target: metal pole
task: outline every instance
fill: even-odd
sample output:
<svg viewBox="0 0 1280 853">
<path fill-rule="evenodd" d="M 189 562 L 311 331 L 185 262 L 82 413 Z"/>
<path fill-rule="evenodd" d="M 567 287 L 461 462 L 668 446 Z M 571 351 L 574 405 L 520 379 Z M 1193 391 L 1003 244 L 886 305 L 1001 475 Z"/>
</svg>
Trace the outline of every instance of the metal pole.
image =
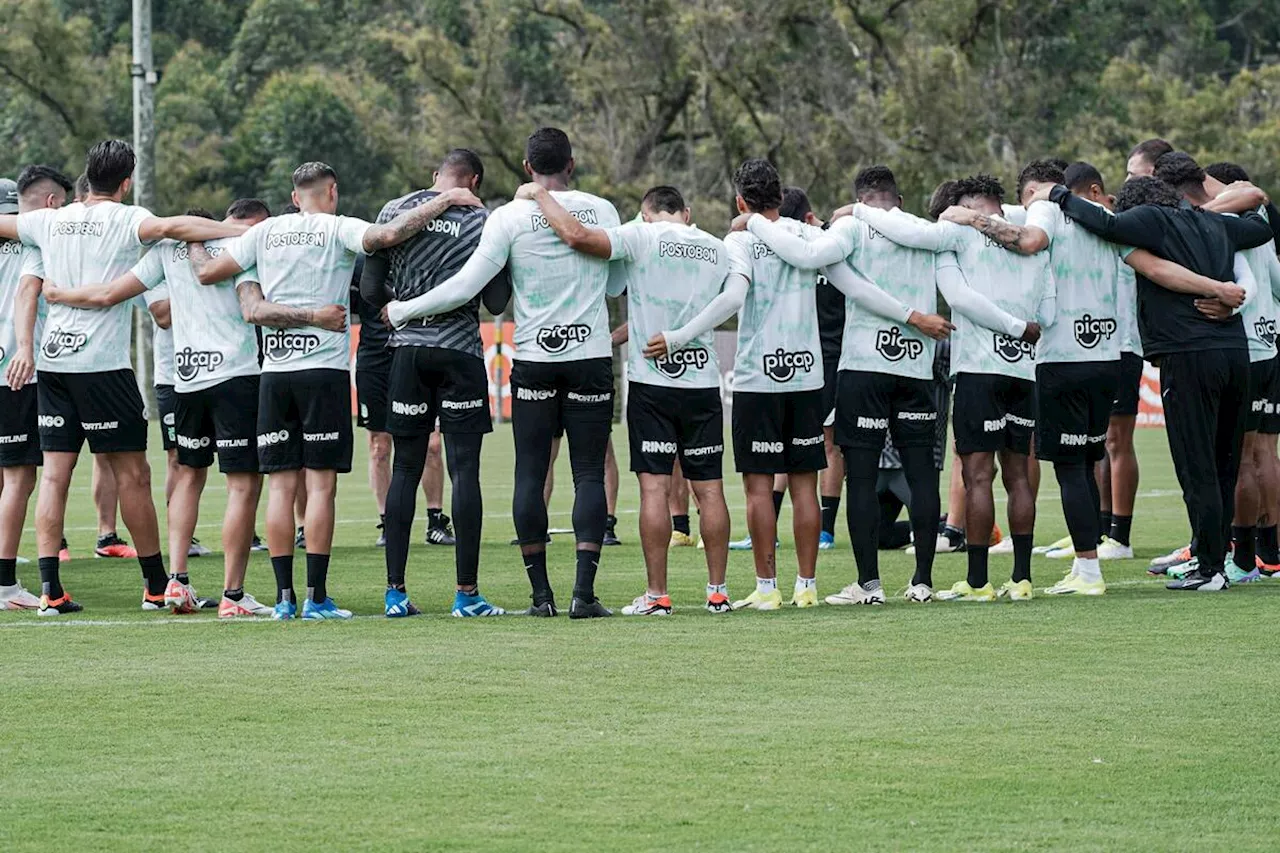
<svg viewBox="0 0 1280 853">
<path fill-rule="evenodd" d="M 155 185 L 155 169 L 154 86 L 157 79 L 153 64 L 151 0 L 132 0 L 132 76 L 134 135 L 133 143 L 137 160 L 133 185 L 134 203 L 153 211 L 156 202 Z M 153 326 L 148 313 L 135 307 L 134 313 L 136 378 L 149 414 L 156 411 L 152 378 Z"/>
</svg>

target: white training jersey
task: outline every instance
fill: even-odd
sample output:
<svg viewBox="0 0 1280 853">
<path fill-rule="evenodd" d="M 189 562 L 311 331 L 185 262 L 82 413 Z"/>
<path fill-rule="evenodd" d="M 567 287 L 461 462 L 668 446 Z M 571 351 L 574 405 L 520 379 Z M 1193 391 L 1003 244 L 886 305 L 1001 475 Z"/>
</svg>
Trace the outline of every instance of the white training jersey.
<svg viewBox="0 0 1280 853">
<path fill-rule="evenodd" d="M 174 365 L 174 338 L 172 325 L 167 329 L 160 326 L 153 316 L 151 320 L 153 325 L 153 386 L 175 386 Z M 168 287 L 163 282 L 160 286 L 150 289 L 142 295 L 148 308 L 158 302 L 171 299 Z M 155 253 L 154 248 L 147 256 Z"/>
<path fill-rule="evenodd" d="M 1276 245 L 1273 240 L 1265 245 L 1241 252 L 1256 280 L 1256 292 L 1240 312 L 1248 341 L 1251 362 L 1265 361 L 1276 356 L 1277 308 L 1273 290 L 1280 289 L 1280 281 L 1274 281 L 1277 266 Z M 1263 207 L 1258 212 L 1266 219 L 1266 211 Z"/>
<path fill-rule="evenodd" d="M 364 251 L 363 237 L 372 224 L 361 219 L 324 213 L 296 213 L 267 218 L 224 246 L 243 271 L 255 267 L 265 300 L 294 308 L 316 309 L 335 304 L 347 305 L 356 256 Z M 263 327 L 264 372 L 294 372 L 312 369 L 350 369 L 349 331 L 335 332 L 315 327 L 272 329 Z"/>
<path fill-rule="evenodd" d="M 720 378 L 713 331 L 707 331 L 683 348 L 658 359 L 645 359 L 642 351 L 648 339 L 664 330 L 682 328 L 720 293 L 730 267 L 724 242 L 696 227 L 678 223 L 632 221 L 608 231 L 615 268 L 620 269 L 627 291 L 629 339 L 628 356 L 628 381 L 645 384 L 689 388 L 719 388 Z"/>
<path fill-rule="evenodd" d="M 1104 362 L 1118 360 L 1122 345 L 1118 303 L 1120 254 L 1119 247 L 1096 236 L 1064 215 L 1059 206 L 1046 201 L 1032 203 L 1026 214 L 1026 226 L 1041 228 L 1051 240 L 1048 250 L 1054 280 L 1057 284 L 1055 321 L 1044 328 L 1035 354 L 1040 363 Z"/>
<path fill-rule="evenodd" d="M 744 304 L 739 314 L 738 342 L 733 375 L 734 391 L 773 393 L 820 390 L 824 383 L 815 299 L 818 272 L 794 267 L 780 259 L 765 242 L 749 232 L 732 232 L 725 239 L 729 260 L 729 273 L 743 275 L 749 282 Z M 822 230 L 785 217 L 773 223 L 809 241 L 823 234 Z"/>
<path fill-rule="evenodd" d="M 905 247 L 891 241 L 856 217 L 843 217 L 833 223 L 826 233 L 840 243 L 848 264 L 868 278 L 889 295 L 923 314 L 937 313 L 936 257 L 933 252 Z M 844 329 L 838 370 L 874 372 L 919 379 L 931 379 L 935 348 L 933 340 L 908 324 L 891 320 L 871 312 L 846 299 Z M 895 208 L 894 213 L 908 215 Z"/>
<path fill-rule="evenodd" d="M 39 249 L 23 245 L 20 241 L 0 240 L 0 383 L 17 348 L 16 328 L 14 323 L 16 312 L 16 297 L 21 278 L 28 275 L 44 279 L 44 269 Z M 43 298 L 39 298 L 37 304 L 37 316 L 33 342 L 40 342 L 46 308 Z M 27 384 L 37 382 L 34 371 Z"/>
<path fill-rule="evenodd" d="M 21 242 L 41 249 L 48 283 L 69 289 L 109 282 L 128 271 L 136 262 L 144 246 L 138 235 L 139 226 L 153 215 L 144 208 L 107 201 L 88 205 L 76 203 L 57 209 L 45 209 L 19 214 L 18 229 Z M 131 368 L 131 304 L 127 301 L 107 309 L 86 309 L 50 304 L 38 356 L 38 369 L 57 373 L 91 373 Z"/>
<path fill-rule="evenodd" d="M 257 375 L 259 371 L 256 328 L 243 320 L 236 288 L 242 281 L 257 281 L 256 267 L 246 270 L 233 280 L 202 286 L 190 268 L 187 243 L 165 239 L 155 246 L 131 271 L 147 287 L 149 304 L 155 292 L 170 300 L 171 328 L 171 382 L 179 393 L 189 393 L 204 389 L 235 377 Z M 225 252 L 228 240 L 216 240 L 203 244 L 213 258 Z M 162 384 L 158 365 L 156 384 Z"/>
<path fill-rule="evenodd" d="M 515 327 L 513 359 L 535 362 L 561 362 L 610 357 L 612 352 L 605 299 L 610 262 L 577 252 L 558 237 L 535 201 L 514 200 L 496 209 L 488 218 L 475 253 L 500 267 L 508 267 L 512 283 Z M 606 200 L 582 191 L 552 191 L 557 202 L 585 225 L 608 229 L 621 224 L 615 207 Z"/>
</svg>

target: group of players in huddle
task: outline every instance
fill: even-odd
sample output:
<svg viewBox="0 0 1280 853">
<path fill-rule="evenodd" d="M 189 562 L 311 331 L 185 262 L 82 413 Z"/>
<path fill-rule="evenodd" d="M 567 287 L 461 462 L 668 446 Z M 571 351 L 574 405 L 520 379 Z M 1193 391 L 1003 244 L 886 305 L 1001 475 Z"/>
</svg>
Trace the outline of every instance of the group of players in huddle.
<svg viewBox="0 0 1280 853">
<path fill-rule="evenodd" d="M 791 491 L 797 566 L 793 605 L 817 606 L 816 560 L 823 533 L 817 479 L 830 458 L 843 464 L 857 579 L 824 601 L 836 605 L 885 603 L 877 562 L 879 461 L 887 436 L 901 455 L 916 562 L 906 600 L 1030 600 L 1037 458 L 1054 464 L 1075 559 L 1048 594 L 1102 595 L 1099 545 L 1107 540 L 1096 475 L 1117 400 L 1135 400 L 1144 357 L 1160 365 L 1171 449 L 1194 536 L 1171 589 L 1225 590 L 1229 538 L 1236 575 L 1280 570 L 1275 552 L 1277 384 L 1274 293 L 1280 283 L 1266 196 L 1228 163 L 1209 176 L 1188 155 L 1145 143 L 1130 158 L 1130 178 L 1113 197 L 1090 164 L 1035 160 L 1020 172 L 1013 206 L 997 180 L 985 174 L 943 184 L 933 196 L 934 222 L 906 213 L 892 171 L 875 165 L 856 175 L 853 203 L 824 223 L 783 217 L 784 186 L 768 160 L 748 159 L 733 174 L 738 214 L 724 240 L 697 228 L 678 189 L 659 185 L 643 195 L 639 216 L 623 225 L 610 201 L 570 188 L 575 164 L 567 135 L 544 127 L 529 136 L 523 165 L 531 180 L 492 213 L 479 200 L 484 164 L 468 149 L 449 151 L 429 187 L 387 203 L 375 223 L 338 215 L 338 176 L 325 163 L 304 163 L 293 174 L 295 212 L 273 216 L 261 200 L 237 200 L 221 222 L 199 214 L 162 218 L 127 203 L 135 160 L 126 142 L 103 141 L 88 152 L 85 200 L 64 205 L 69 183 L 53 169 L 30 166 L 17 180 L 17 215 L 0 215 L 5 388 L 0 394 L 0 606 L 57 615 L 81 610 L 60 582 L 58 557 L 70 478 L 84 441 L 112 470 L 144 578 L 143 610 L 188 612 L 202 607 L 185 569 L 207 472 L 216 457 L 227 484 L 221 617 L 351 618 L 326 591 L 338 475 L 352 468 L 347 295 L 359 260 L 359 296 L 389 327 L 386 426 L 394 447 L 385 518 L 387 617 L 418 614 L 404 584 L 416 496 L 436 428 L 443 435 L 456 533 L 456 617 L 502 615 L 479 591 L 482 436 L 492 430 L 478 306 L 500 315 L 513 300 L 512 424 L 515 453 L 513 521 L 532 592 L 528 616 L 558 615 L 547 566 L 548 518 L 543 488 L 560 434 L 566 438 L 573 477 L 576 568 L 569 617 L 609 617 L 593 586 L 607 527 L 605 465 L 616 389 L 606 299 L 627 296 L 627 431 L 641 495 L 639 531 L 647 569 L 646 591 L 621 610 L 630 616 L 671 613 L 666 571 L 673 472 L 686 479 L 697 502 L 710 612 L 778 609 L 776 477 Z M 177 464 L 167 490 L 171 571 L 165 572 L 150 485 L 143 406 L 130 365 L 130 302 L 166 300 L 174 350 L 173 430 Z M 953 334 L 954 444 L 962 474 L 968 577 L 945 591 L 932 588 L 941 499 L 934 447 L 940 414 L 932 379 L 935 342 Z M 713 329 L 738 315 L 731 418 L 734 463 L 743 477 L 757 586 L 735 602 L 725 584 L 730 522 L 722 485 L 723 415 Z M 266 540 L 277 585 L 275 604 L 260 603 L 243 588 L 263 475 L 267 475 Z M 44 466 L 35 522 L 42 595 L 29 594 L 16 579 L 17 546 L 39 464 Z M 1007 492 L 1013 572 L 997 589 L 988 575 L 997 469 Z M 843 296 L 846 311 L 838 362 L 823 356 L 816 305 L 823 287 Z M 305 494 L 306 595 L 299 608 L 294 589 L 295 501 Z M 940 292 L 952 310 L 950 322 L 937 312 Z"/>
</svg>

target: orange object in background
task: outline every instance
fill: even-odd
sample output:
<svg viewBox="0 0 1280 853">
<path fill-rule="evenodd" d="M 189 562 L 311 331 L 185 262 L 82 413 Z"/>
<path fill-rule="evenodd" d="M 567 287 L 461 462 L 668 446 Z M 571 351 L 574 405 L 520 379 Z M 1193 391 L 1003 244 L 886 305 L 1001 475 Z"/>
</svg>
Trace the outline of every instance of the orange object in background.
<svg viewBox="0 0 1280 853">
<path fill-rule="evenodd" d="M 1165 427 L 1165 420 L 1160 387 L 1159 374 L 1159 369 L 1149 363 L 1144 362 L 1139 394 L 1139 408 L 1136 421 L 1137 427 Z"/>
</svg>

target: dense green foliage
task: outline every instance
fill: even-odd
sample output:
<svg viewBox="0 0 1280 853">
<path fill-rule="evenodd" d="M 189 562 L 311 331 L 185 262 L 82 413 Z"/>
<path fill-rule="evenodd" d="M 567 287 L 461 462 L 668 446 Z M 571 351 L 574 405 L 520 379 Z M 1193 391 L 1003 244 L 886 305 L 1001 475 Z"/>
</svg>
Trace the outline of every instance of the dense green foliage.
<svg viewBox="0 0 1280 853">
<path fill-rule="evenodd" d="M 1280 20 L 1271 4 L 1245 0 L 485 0 L 155 0 L 159 198 L 162 213 L 252 193 L 280 202 L 293 164 L 305 159 L 329 160 L 340 172 L 347 210 L 369 215 L 386 199 L 428 179 L 431 167 L 451 145 L 475 147 L 490 167 L 489 194 L 501 197 L 520 183 L 522 139 L 537 123 L 563 124 L 575 139 L 582 187 L 611 196 L 627 214 L 648 184 L 674 182 L 716 219 L 727 210 L 731 169 L 746 155 L 768 155 L 789 181 L 810 187 L 820 207 L 843 202 L 856 169 L 879 161 L 894 166 L 914 208 L 942 178 L 984 169 L 1010 179 L 1020 163 L 1039 155 L 1090 158 L 1112 179 L 1119 177 L 1124 153 L 1136 140 L 1160 133 L 1202 157 L 1238 159 L 1265 185 L 1280 179 Z M 39 160 L 78 171 L 86 145 L 102 135 L 130 136 L 129 0 L 0 0 L 0 116 L 8 143 L 0 153 L 0 175 Z"/>
</svg>

